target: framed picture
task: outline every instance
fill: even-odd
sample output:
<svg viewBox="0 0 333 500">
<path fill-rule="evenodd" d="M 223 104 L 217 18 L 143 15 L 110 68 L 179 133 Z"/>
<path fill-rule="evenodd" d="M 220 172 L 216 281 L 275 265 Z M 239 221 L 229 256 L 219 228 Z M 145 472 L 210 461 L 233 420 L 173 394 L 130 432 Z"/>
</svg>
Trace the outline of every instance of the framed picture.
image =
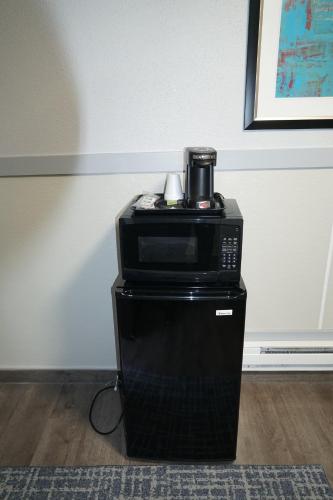
<svg viewBox="0 0 333 500">
<path fill-rule="evenodd" d="M 245 101 L 244 129 L 333 128 L 333 0 L 250 0 Z"/>
</svg>

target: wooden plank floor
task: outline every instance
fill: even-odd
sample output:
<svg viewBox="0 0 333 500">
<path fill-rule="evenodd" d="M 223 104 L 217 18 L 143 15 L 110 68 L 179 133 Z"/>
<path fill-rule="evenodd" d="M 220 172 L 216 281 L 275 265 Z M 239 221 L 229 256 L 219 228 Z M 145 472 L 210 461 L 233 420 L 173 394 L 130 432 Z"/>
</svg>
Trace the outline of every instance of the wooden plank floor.
<svg viewBox="0 0 333 500">
<path fill-rule="evenodd" d="M 86 465 L 135 463 L 126 458 L 122 426 L 111 436 L 98 435 L 90 427 L 88 420 L 88 409 L 94 393 L 104 385 L 93 383 L 0 383 L 0 465 Z M 243 375 L 237 458 L 236 464 L 323 464 L 329 480 L 333 485 L 333 373 L 255 374 L 249 373 Z M 105 415 L 104 422 L 100 420 L 98 425 L 112 426 L 112 414 L 114 423 L 120 410 L 118 394 L 110 391 L 101 399 L 97 413 Z"/>
</svg>

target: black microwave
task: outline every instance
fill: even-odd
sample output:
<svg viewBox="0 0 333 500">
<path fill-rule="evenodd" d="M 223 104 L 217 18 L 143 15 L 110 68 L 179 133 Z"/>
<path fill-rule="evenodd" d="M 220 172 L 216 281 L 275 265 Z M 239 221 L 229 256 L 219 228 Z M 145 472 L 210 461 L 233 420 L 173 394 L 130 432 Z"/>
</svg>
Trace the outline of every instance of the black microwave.
<svg viewBox="0 0 333 500">
<path fill-rule="evenodd" d="M 136 210 L 134 204 L 138 196 L 122 212 L 119 217 L 119 232 L 121 271 L 124 280 L 135 281 L 152 281 L 188 283 L 223 282 L 236 282 L 240 281 L 243 225 L 243 218 L 235 199 L 223 199 L 223 206 L 216 210 L 194 210 L 190 209 L 176 210 Z"/>
</svg>

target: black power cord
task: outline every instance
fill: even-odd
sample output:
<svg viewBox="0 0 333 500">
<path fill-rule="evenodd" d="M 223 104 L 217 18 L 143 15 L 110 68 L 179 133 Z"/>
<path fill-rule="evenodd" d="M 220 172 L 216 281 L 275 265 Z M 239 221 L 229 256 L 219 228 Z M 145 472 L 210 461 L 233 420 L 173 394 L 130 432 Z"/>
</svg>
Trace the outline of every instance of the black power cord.
<svg viewBox="0 0 333 500">
<path fill-rule="evenodd" d="M 104 387 L 97 392 L 94 397 L 90 406 L 89 415 L 89 421 L 92 427 L 96 433 L 103 435 L 108 435 L 113 433 L 118 427 L 123 417 L 123 413 L 122 412 L 115 426 L 110 430 L 106 431 L 102 431 L 97 428 L 93 421 L 92 416 L 93 411 L 96 401 L 101 394 L 105 391 L 112 390 L 117 391 L 118 387 L 118 376 L 117 379 L 115 383 L 112 383 Z"/>
</svg>

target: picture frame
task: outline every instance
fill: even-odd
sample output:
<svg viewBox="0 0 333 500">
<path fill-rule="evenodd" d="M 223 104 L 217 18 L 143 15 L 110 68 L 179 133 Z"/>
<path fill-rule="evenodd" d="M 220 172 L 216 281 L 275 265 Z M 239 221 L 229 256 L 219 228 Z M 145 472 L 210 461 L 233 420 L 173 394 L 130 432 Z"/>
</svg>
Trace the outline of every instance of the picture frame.
<svg viewBox="0 0 333 500">
<path fill-rule="evenodd" d="M 282 97 L 276 95 L 278 91 L 278 69 L 280 45 L 280 24 L 283 4 L 286 11 L 286 0 L 249 0 L 248 40 L 245 93 L 244 130 L 259 129 L 282 129 L 333 128 L 333 94 L 324 96 L 302 95 Z M 330 50 L 333 50 L 333 32 L 331 38 L 327 38 Z M 329 75 L 330 81 L 333 85 L 333 70 Z M 295 33 L 298 43 L 300 37 Z M 307 2 L 299 2 L 307 6 Z M 332 17 L 333 15 L 333 1 L 332 3 Z"/>
</svg>

